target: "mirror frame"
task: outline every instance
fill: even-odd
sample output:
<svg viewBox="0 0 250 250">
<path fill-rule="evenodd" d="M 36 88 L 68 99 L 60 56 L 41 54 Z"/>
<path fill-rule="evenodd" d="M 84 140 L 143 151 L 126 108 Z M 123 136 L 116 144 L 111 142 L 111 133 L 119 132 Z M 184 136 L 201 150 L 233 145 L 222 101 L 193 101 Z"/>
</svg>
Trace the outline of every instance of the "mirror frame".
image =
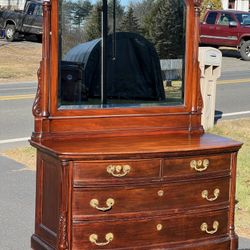
<svg viewBox="0 0 250 250">
<path fill-rule="evenodd" d="M 33 138 L 44 138 L 53 135 L 67 134 L 72 136 L 72 132 L 79 135 L 80 133 L 84 134 L 111 133 L 115 131 L 119 134 L 122 132 L 135 130 L 134 133 L 144 131 L 160 131 L 164 133 L 168 131 L 183 132 L 192 132 L 204 133 L 200 121 L 202 106 L 202 99 L 200 91 L 200 73 L 198 61 L 199 30 L 200 14 L 200 0 L 184 0 L 186 5 L 186 34 L 185 57 L 184 96 L 184 101 L 183 105 L 173 106 L 161 106 L 118 108 L 120 107 L 97 109 L 80 109 L 64 110 L 58 108 L 58 46 L 59 42 L 58 27 L 58 0 L 53 0 L 51 3 L 47 0 L 43 4 L 43 38 L 42 59 L 40 69 L 37 76 L 39 80 L 36 98 L 33 107 L 33 113 L 36 118 L 35 127 Z"/>
</svg>

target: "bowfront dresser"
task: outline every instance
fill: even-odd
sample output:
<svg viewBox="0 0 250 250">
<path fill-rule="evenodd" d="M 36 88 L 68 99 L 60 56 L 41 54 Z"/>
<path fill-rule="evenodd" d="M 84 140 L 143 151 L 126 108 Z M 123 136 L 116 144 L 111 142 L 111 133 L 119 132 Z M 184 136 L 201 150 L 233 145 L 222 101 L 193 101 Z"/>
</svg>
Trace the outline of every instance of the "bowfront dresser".
<svg viewBox="0 0 250 250">
<path fill-rule="evenodd" d="M 99 250 L 103 249 L 116 250 L 234 250 L 238 249 L 238 238 L 235 232 L 234 221 L 237 152 L 241 148 L 241 143 L 211 134 L 205 133 L 201 125 L 202 101 L 199 84 L 198 45 L 198 32 L 200 5 L 198 1 L 187 0 L 177 4 L 182 21 L 184 34 L 179 42 L 183 44 L 183 55 L 177 57 L 176 62 L 182 58 L 181 79 L 172 82 L 173 86 L 182 83 L 178 101 L 165 105 L 162 100 L 158 103 L 159 97 L 153 97 L 153 101 L 146 98 L 146 106 L 141 104 L 144 97 L 134 99 L 133 105 L 124 97 L 116 102 L 117 98 L 114 94 L 109 98 L 109 84 L 105 87 L 105 70 L 110 64 L 105 65 L 105 57 L 108 53 L 109 38 L 105 32 L 108 3 L 102 0 L 102 21 L 101 70 L 101 105 L 97 104 L 98 95 L 91 93 L 91 88 L 87 86 L 88 61 L 84 64 L 71 60 L 68 52 L 62 65 L 61 47 L 65 46 L 67 26 L 61 28 L 63 15 L 68 8 L 62 0 L 43 3 L 43 56 L 38 74 L 39 83 L 33 109 L 35 125 L 30 143 L 37 149 L 36 210 L 35 219 L 35 231 L 31 239 L 31 247 L 35 250 Z M 130 45 L 153 46 L 137 36 L 133 41 L 130 35 Z M 117 66 L 121 57 L 118 38 L 116 48 Z M 171 90 L 165 86 L 157 88 L 168 95 Z M 81 88 L 80 94 L 75 97 L 70 93 L 76 91 Z M 155 68 L 165 63 L 154 63 Z M 61 93 L 67 84 L 67 93 Z M 92 41 L 82 44 L 87 47 Z M 126 37 L 125 33 L 116 37 Z M 116 103 L 108 104 L 109 99 Z M 95 59 L 91 53 L 88 58 Z"/>
</svg>

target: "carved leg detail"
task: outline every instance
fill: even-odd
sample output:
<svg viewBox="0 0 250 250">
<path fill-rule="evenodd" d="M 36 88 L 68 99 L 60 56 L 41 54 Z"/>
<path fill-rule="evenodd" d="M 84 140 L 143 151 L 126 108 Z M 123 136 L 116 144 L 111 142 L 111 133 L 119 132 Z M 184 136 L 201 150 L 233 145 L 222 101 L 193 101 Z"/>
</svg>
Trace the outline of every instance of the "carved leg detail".
<svg viewBox="0 0 250 250">
<path fill-rule="evenodd" d="M 59 225 L 59 230 L 58 235 L 59 233 L 58 249 L 61 250 L 68 250 L 69 248 L 68 249 L 67 232 L 67 219 L 66 215 L 67 216 L 66 212 L 62 212 L 60 216 Z"/>
</svg>

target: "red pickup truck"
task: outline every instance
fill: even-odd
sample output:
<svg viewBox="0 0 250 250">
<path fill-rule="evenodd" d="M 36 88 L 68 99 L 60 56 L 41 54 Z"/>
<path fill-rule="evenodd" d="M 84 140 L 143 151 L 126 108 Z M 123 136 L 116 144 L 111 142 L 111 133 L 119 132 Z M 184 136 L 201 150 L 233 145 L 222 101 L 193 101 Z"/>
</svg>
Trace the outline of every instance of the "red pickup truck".
<svg viewBox="0 0 250 250">
<path fill-rule="evenodd" d="M 203 44 L 215 46 L 221 46 L 236 47 L 238 48 L 243 59 L 249 61 L 250 59 L 250 13 L 246 12 L 231 10 L 210 10 L 206 12 L 203 22 L 202 21 L 200 25 L 200 44 Z"/>
</svg>

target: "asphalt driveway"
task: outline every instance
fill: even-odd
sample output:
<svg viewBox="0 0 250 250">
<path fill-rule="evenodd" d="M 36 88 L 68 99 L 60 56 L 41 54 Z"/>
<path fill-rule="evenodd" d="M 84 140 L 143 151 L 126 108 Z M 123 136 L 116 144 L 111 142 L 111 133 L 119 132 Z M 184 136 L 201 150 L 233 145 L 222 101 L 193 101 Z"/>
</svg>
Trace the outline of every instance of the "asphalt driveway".
<svg viewBox="0 0 250 250">
<path fill-rule="evenodd" d="M 0 220 L 1 224 L 0 231 L 0 250 L 26 250 L 30 249 L 30 237 L 34 229 L 34 218 L 35 184 L 35 171 L 24 170 L 22 165 L 10 159 L 0 156 Z"/>
</svg>

